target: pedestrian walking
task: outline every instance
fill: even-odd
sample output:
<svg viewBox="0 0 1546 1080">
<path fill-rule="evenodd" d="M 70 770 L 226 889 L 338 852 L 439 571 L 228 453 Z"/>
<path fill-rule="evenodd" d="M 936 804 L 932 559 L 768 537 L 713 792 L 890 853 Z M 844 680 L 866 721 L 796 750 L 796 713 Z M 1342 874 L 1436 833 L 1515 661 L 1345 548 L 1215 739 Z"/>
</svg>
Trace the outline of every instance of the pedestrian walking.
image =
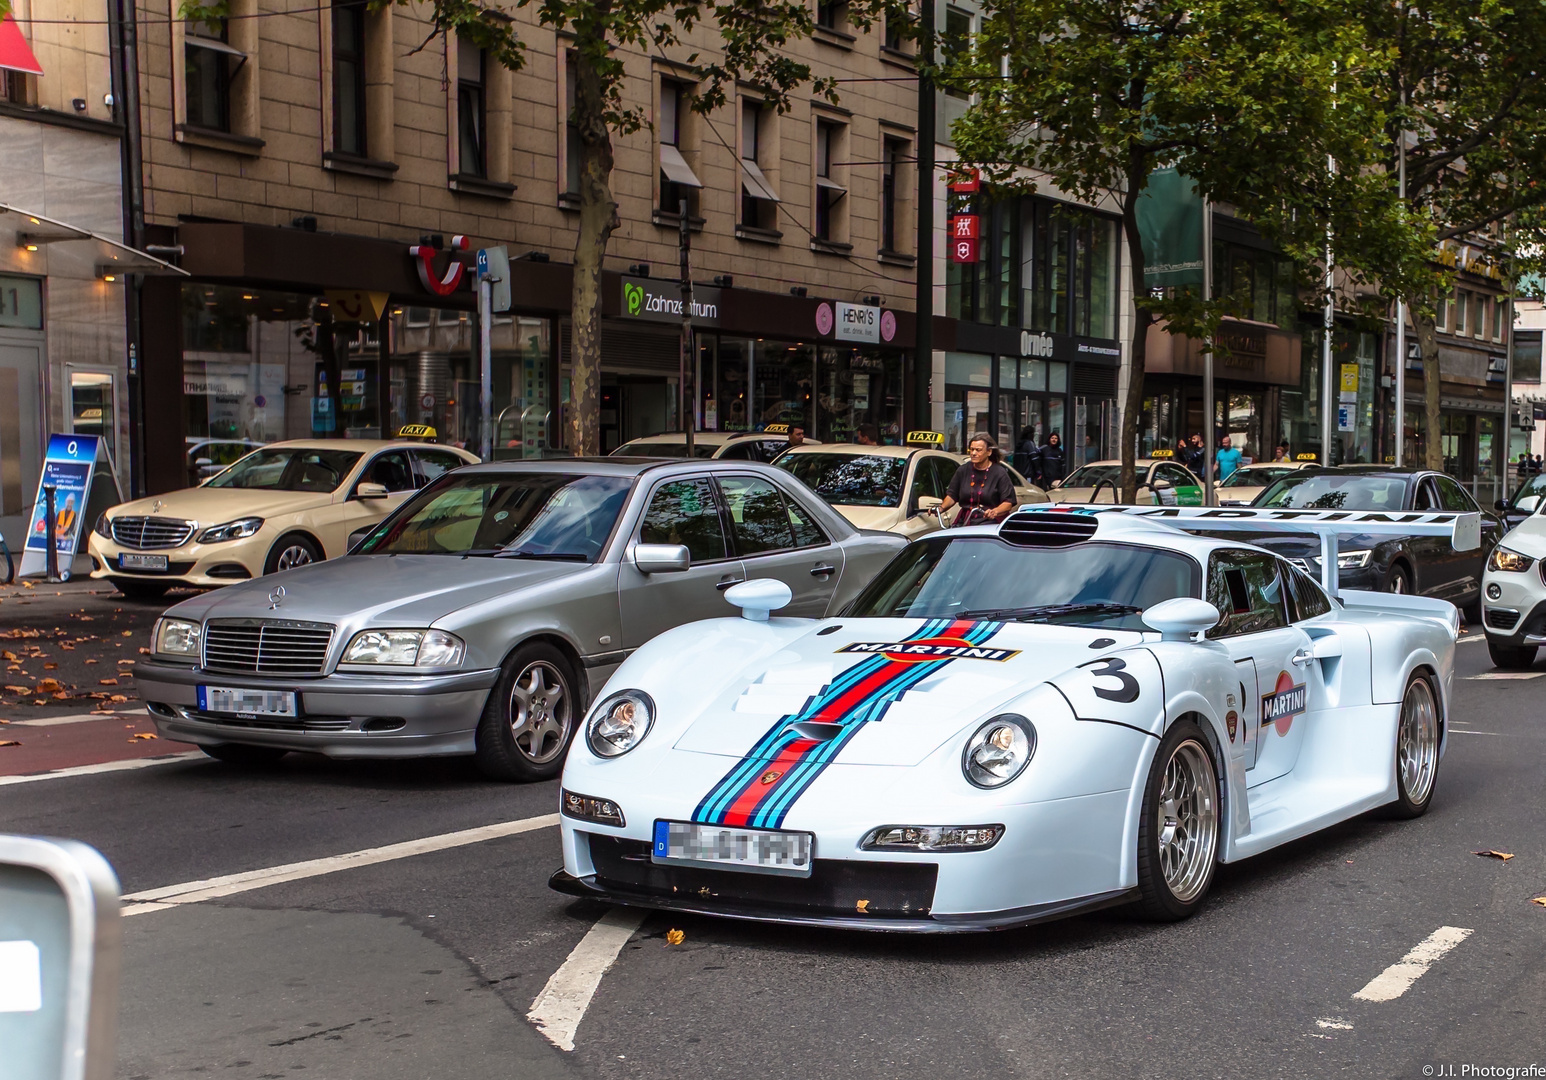
<svg viewBox="0 0 1546 1080">
<path fill-rule="evenodd" d="M 1233 447 L 1231 437 L 1227 434 L 1222 437 L 1220 447 L 1215 454 L 1215 464 L 1218 474 L 1217 479 L 1222 482 L 1228 479 L 1230 475 L 1239 468 L 1241 462 L 1242 454 L 1240 450 Z"/>
<path fill-rule="evenodd" d="M 1066 453 L 1062 445 L 1060 436 L 1056 431 L 1048 435 L 1048 443 L 1039 450 L 1041 476 L 1047 485 L 1063 480 L 1068 473 Z"/>
</svg>

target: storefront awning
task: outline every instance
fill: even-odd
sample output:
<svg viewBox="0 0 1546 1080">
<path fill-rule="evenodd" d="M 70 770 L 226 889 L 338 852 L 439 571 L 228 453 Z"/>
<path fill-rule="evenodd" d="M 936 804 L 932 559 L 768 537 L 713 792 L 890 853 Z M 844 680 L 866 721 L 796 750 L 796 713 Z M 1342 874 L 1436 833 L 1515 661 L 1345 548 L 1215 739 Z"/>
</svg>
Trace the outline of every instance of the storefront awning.
<svg viewBox="0 0 1546 1080">
<path fill-rule="evenodd" d="M 96 268 L 99 275 L 136 273 L 144 275 L 189 276 L 183 269 L 138 249 L 85 228 L 72 225 L 20 207 L 0 203 L 0 214 L 16 214 L 20 220 L 7 222 L 16 228 L 16 246 L 32 250 L 44 244 L 67 242 L 91 242 L 99 246 Z"/>
<path fill-rule="evenodd" d="M 13 16 L 7 12 L 0 21 L 0 69 L 8 70 L 42 76 L 44 72 L 34 55 Z"/>
</svg>

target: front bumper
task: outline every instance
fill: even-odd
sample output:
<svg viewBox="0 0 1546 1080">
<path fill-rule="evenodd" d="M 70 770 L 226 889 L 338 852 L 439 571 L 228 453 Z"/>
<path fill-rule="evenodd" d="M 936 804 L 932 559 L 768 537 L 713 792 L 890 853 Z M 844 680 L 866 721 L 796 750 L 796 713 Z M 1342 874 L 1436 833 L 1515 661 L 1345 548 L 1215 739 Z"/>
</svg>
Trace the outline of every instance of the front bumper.
<svg viewBox="0 0 1546 1080">
<path fill-rule="evenodd" d="M 385 758 L 469 754 L 474 751 L 476 730 L 491 688 L 499 678 L 499 669 L 419 676 L 335 674 L 304 680 L 211 672 L 156 660 L 144 660 L 136 666 L 136 685 L 162 737 L 198 744 L 239 743 L 321 753 L 334 758 Z M 202 685 L 297 692 L 299 716 L 295 719 L 249 718 L 200 712 L 196 688 Z"/>
<path fill-rule="evenodd" d="M 216 544 L 202 544 L 193 539 L 179 547 L 141 550 L 122 546 L 94 532 L 90 534 L 87 550 L 93 561 L 92 578 L 111 581 L 160 582 L 201 587 L 216 587 L 261 576 L 269 547 L 274 538 L 261 529 L 254 536 Z M 119 557 L 126 555 L 165 555 L 169 566 L 166 571 L 124 568 Z"/>
</svg>

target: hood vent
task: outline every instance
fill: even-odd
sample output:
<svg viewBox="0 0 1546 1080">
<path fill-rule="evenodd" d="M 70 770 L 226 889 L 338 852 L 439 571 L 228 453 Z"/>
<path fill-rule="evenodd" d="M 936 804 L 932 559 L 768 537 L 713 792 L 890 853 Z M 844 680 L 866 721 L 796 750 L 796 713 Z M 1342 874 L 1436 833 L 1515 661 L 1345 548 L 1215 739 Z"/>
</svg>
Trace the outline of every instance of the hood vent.
<svg viewBox="0 0 1546 1080">
<path fill-rule="evenodd" d="M 1012 514 L 1000 527 L 999 535 L 1001 539 L 1020 546 L 1049 547 L 1068 546 L 1087 541 L 1094 537 L 1099 523 L 1091 517 L 1069 513 Z"/>
</svg>

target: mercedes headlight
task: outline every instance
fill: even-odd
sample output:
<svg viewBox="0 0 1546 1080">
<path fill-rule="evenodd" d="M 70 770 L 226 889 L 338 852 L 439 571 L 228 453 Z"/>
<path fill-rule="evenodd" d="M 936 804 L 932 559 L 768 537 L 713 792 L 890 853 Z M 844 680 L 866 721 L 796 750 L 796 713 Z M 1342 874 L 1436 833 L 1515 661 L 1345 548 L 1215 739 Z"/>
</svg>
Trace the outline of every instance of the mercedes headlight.
<svg viewBox="0 0 1546 1080">
<path fill-rule="evenodd" d="M 198 541 L 202 543 L 215 543 L 250 537 L 257 533 L 263 524 L 263 519 L 259 517 L 250 517 L 211 527 L 202 531 L 198 536 Z"/>
<path fill-rule="evenodd" d="M 1027 718 L 1014 714 L 1002 714 L 991 719 L 979 727 L 966 744 L 962 759 L 963 773 L 969 782 L 980 788 L 997 788 L 1013 780 L 1025 769 L 1035 752 L 1036 736 L 1034 727 Z"/>
<path fill-rule="evenodd" d="M 341 662 L 348 664 L 370 664 L 425 667 L 452 667 L 461 663 L 465 652 L 464 642 L 458 637 L 440 630 L 371 630 L 356 634 L 347 647 Z"/>
<path fill-rule="evenodd" d="M 1514 572 L 1523 572 L 1529 569 L 1535 562 L 1534 558 L 1500 547 L 1494 548 L 1487 562 L 1487 569 L 1491 571 Z"/>
<path fill-rule="evenodd" d="M 93 532 L 98 535 L 106 539 L 111 539 L 111 525 L 106 511 L 103 511 L 96 520 L 93 527 Z"/>
<path fill-rule="evenodd" d="M 1338 570 L 1360 569 L 1368 566 L 1372 556 L 1372 550 L 1366 549 L 1339 553 L 1337 560 Z"/>
<path fill-rule="evenodd" d="M 157 654 L 197 657 L 201 654 L 202 632 L 200 623 L 175 618 L 161 617 L 154 625 L 152 651 Z"/>
<path fill-rule="evenodd" d="M 625 690 L 610 696 L 593 712 L 586 728 L 587 742 L 594 753 L 601 758 L 615 758 L 632 750 L 645 738 L 653 723 L 655 707 L 651 697 L 639 690 Z"/>
</svg>

